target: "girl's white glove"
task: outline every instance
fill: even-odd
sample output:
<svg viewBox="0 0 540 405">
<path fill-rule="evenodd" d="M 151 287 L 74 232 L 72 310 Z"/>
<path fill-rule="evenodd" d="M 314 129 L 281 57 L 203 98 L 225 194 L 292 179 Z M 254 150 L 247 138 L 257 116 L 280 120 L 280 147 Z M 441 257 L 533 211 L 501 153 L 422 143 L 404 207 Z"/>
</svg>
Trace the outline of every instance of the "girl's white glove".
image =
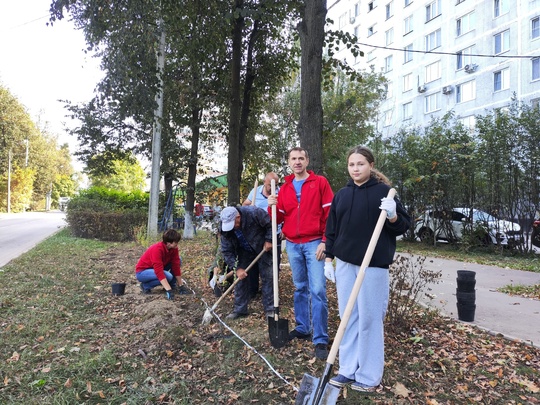
<svg viewBox="0 0 540 405">
<path fill-rule="evenodd" d="M 335 272 L 333 264 L 331 261 L 325 261 L 324 268 L 324 273 L 326 278 L 330 281 L 335 283 Z"/>
<path fill-rule="evenodd" d="M 379 208 L 379 209 L 384 210 L 386 210 L 388 219 L 394 218 L 396 215 L 396 203 L 394 199 L 389 197 L 385 197 L 381 199 L 381 204 Z"/>
</svg>

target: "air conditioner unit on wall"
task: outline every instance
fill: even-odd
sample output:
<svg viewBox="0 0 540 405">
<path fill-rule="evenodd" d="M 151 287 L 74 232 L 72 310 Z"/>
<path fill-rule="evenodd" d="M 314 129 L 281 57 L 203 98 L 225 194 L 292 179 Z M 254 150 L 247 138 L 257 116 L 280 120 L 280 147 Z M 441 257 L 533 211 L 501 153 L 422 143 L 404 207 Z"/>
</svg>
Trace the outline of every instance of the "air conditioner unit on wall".
<svg viewBox="0 0 540 405">
<path fill-rule="evenodd" d="M 419 86 L 418 87 L 418 92 L 420 93 L 424 93 L 427 89 L 425 85 L 421 85 Z"/>
<path fill-rule="evenodd" d="M 466 73 L 471 73 L 475 72 L 478 66 L 475 64 L 467 64 L 469 65 L 465 65 L 464 69 Z"/>
<path fill-rule="evenodd" d="M 442 89 L 442 93 L 445 94 L 451 94 L 453 89 L 452 90 L 452 86 L 444 86 Z"/>
</svg>

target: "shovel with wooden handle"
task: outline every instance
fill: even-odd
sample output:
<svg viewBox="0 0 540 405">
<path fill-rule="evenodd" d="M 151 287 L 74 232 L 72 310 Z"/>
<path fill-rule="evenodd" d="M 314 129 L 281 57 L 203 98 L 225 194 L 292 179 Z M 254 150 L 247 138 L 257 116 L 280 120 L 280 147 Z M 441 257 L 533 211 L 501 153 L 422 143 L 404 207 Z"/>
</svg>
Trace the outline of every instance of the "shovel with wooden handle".
<svg viewBox="0 0 540 405">
<path fill-rule="evenodd" d="M 322 377 L 318 379 L 305 373 L 296 398 L 295 405 L 335 405 L 341 389 L 328 383 L 330 378 L 336 356 L 351 314 L 353 309 L 365 275 L 365 269 L 368 267 L 386 219 L 387 214 L 385 210 L 381 210 L 378 220 L 362 262 L 352 290 L 327 359 L 325 368 Z M 397 191 L 393 188 L 389 190 L 387 198 L 394 198 Z"/>
<path fill-rule="evenodd" d="M 272 205 L 272 233 L 273 275 L 274 314 L 274 317 L 268 317 L 268 326 L 270 341 L 273 347 L 278 348 L 285 346 L 288 341 L 289 330 L 288 319 L 279 319 L 279 299 L 278 266 L 277 243 L 277 230 L 276 205 Z M 271 179 L 271 191 L 272 195 L 275 195 L 275 180 Z"/>
<path fill-rule="evenodd" d="M 212 319 L 212 313 L 217 307 L 222 300 L 233 290 L 236 285 L 241 279 L 237 278 L 231 285 L 221 296 L 211 308 L 206 310 L 203 316 L 202 324 L 205 325 L 210 323 Z M 248 272 L 253 267 L 262 256 L 265 252 L 264 248 L 255 258 L 244 271 Z"/>
<path fill-rule="evenodd" d="M 254 183 L 253 194 L 253 199 L 251 203 L 252 206 L 255 206 L 256 204 L 257 193 L 258 183 L 258 179 L 255 179 Z"/>
</svg>

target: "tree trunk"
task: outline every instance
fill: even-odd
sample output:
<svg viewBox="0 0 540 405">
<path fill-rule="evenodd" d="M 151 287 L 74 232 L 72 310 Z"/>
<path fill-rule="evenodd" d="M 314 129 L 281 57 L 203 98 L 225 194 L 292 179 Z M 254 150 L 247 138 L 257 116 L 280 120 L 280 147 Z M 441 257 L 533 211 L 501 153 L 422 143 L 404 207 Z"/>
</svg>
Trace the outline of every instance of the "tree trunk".
<svg viewBox="0 0 540 405">
<path fill-rule="evenodd" d="M 301 50 L 301 85 L 300 116 L 297 130 L 299 135 L 300 145 L 309 152 L 310 162 L 310 168 L 317 173 L 323 173 L 323 145 L 322 141 L 323 125 L 323 112 L 321 98 L 322 53 L 325 34 L 324 29 L 327 10 L 326 5 L 326 0 L 305 0 L 302 12 L 302 20 L 298 25 Z"/>
<path fill-rule="evenodd" d="M 255 42 L 259 32 L 259 22 L 257 19 L 254 24 L 248 45 L 247 53 L 246 70 L 243 95 L 239 132 L 239 162 L 240 162 L 238 174 L 239 183 L 241 182 L 244 157 L 249 117 L 251 109 L 251 93 L 256 75 L 253 65 L 253 55 Z"/>
<path fill-rule="evenodd" d="M 228 191 L 228 205 L 240 204 L 240 181 L 242 170 L 240 136 L 241 98 L 241 89 L 240 82 L 241 78 L 242 54 L 242 29 L 244 22 L 243 18 L 240 14 L 235 18 L 233 27 L 232 48 L 231 73 L 231 92 L 230 113 L 228 145 L 228 171 L 227 175 Z M 235 0 L 234 11 L 243 9 L 243 0 Z"/>
<path fill-rule="evenodd" d="M 192 224 L 193 216 L 193 211 L 195 203 L 195 192 L 198 156 L 198 149 L 200 134 L 200 124 L 202 112 L 200 108 L 192 108 L 191 126 L 190 124 L 192 134 L 190 156 L 188 163 L 188 175 L 186 191 L 185 211 L 184 218 L 184 228 L 183 237 L 186 239 L 192 239 L 194 235 L 194 232 Z M 192 102 L 196 104 L 196 98 L 195 96 Z"/>
</svg>

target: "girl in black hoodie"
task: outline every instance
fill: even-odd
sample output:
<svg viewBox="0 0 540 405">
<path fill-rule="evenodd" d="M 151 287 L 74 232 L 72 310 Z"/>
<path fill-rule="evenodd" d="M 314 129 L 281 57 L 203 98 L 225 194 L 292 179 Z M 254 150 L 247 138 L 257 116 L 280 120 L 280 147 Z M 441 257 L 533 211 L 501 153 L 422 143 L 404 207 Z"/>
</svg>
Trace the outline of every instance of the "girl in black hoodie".
<svg viewBox="0 0 540 405">
<path fill-rule="evenodd" d="M 336 282 L 339 311 L 342 317 L 381 210 L 387 210 L 387 219 L 383 228 L 370 263 L 366 269 L 363 283 L 339 348 L 340 365 L 339 374 L 330 380 L 330 384 L 340 387 L 350 383 L 353 390 L 364 392 L 373 392 L 381 382 L 384 368 L 384 319 L 387 309 L 389 293 L 389 280 L 388 269 L 393 260 L 396 244 L 396 237 L 405 233 L 410 226 L 411 220 L 398 199 L 386 198 L 391 187 L 388 179 L 381 173 L 374 169 L 374 155 L 368 147 L 358 146 L 349 151 L 347 160 L 349 174 L 351 178 L 346 186 L 337 192 L 333 199 L 326 227 L 326 251 L 325 274 L 329 280 Z M 336 272 L 331 261 L 336 258 Z"/>
</svg>

